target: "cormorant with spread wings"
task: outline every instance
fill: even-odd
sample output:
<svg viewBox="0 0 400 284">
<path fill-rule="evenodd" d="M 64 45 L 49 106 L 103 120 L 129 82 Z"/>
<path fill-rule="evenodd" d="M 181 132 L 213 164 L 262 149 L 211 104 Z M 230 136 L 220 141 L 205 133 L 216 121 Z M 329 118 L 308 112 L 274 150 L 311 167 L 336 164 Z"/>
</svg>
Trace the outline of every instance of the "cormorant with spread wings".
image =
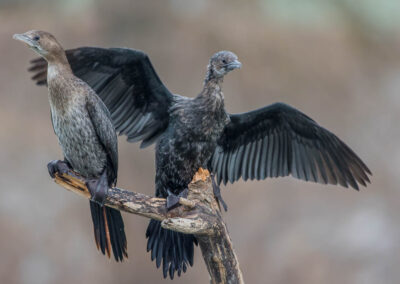
<svg viewBox="0 0 400 284">
<path fill-rule="evenodd" d="M 119 133 L 127 136 L 130 142 L 142 141 L 141 148 L 156 143 L 156 196 L 167 198 L 167 207 L 173 207 L 176 203 L 176 195 L 184 195 L 193 176 L 200 167 L 207 168 L 217 179 L 217 184 L 238 181 L 241 177 L 245 180 L 258 180 L 274 177 L 292 176 L 299 179 L 326 184 L 338 184 L 345 187 L 349 186 L 358 190 L 360 185 L 365 186 L 369 181 L 370 170 L 350 148 L 335 135 L 295 108 L 282 103 L 277 103 L 249 112 L 238 114 L 230 114 L 225 111 L 221 84 L 225 75 L 229 72 L 241 66 L 235 54 L 228 51 L 222 51 L 213 55 L 209 62 L 203 89 L 197 97 L 189 98 L 171 93 L 160 80 L 146 54 L 140 51 L 123 48 L 100 48 L 84 47 L 66 51 L 66 53 L 74 74 L 89 84 L 101 98 L 109 109 L 116 129 Z M 146 233 L 148 240 L 147 248 L 158 268 L 162 262 L 164 277 L 169 274 L 172 279 L 176 271 L 178 275 L 187 270 L 187 264 L 192 265 L 194 244 L 197 244 L 196 237 L 162 229 L 159 221 L 151 220 Z M 40 85 L 46 84 L 46 63 L 41 59 L 34 59 L 30 71 L 35 72 L 33 79 Z M 219 187 L 215 185 L 216 196 L 225 205 L 219 194 Z"/>
</svg>

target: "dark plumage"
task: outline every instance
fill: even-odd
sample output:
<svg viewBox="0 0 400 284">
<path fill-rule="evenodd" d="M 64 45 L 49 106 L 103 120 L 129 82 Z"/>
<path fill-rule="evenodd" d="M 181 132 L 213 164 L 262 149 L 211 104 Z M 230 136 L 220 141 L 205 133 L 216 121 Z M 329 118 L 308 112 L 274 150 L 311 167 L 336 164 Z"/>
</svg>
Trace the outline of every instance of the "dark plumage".
<svg viewBox="0 0 400 284">
<path fill-rule="evenodd" d="M 292 175 L 297 178 L 327 184 L 339 184 L 345 187 L 359 188 L 359 184 L 365 186 L 371 173 L 367 167 L 355 153 L 336 136 L 299 111 L 280 102 L 251 112 L 239 114 L 229 114 L 225 112 L 221 84 L 224 76 L 230 71 L 241 66 L 235 54 L 227 51 L 217 52 L 210 60 L 202 92 L 195 98 L 188 98 L 170 93 L 157 76 L 147 56 L 142 52 L 129 49 L 106 49 L 85 47 L 67 51 L 67 56 L 75 74 L 84 80 L 96 90 L 109 109 L 117 130 L 121 134 L 127 135 L 129 141 L 142 141 L 141 147 L 145 147 L 156 141 L 156 195 L 162 197 L 182 193 L 187 187 L 199 167 L 208 168 L 217 178 L 218 182 L 232 183 L 241 177 L 245 180 Z M 193 236 L 180 234 L 162 229 L 159 222 L 152 220 L 146 232 L 148 243 L 147 249 L 152 251 L 151 258 L 156 260 L 157 268 L 163 263 L 164 277 L 169 273 L 172 279 L 176 270 L 179 276 L 193 260 L 193 245 L 197 242 Z M 45 70 L 40 59 L 33 61 L 30 70 L 37 73 L 33 78 L 40 84 L 45 84 Z"/>
<path fill-rule="evenodd" d="M 34 50 L 45 58 L 49 66 L 43 65 L 47 70 L 47 76 L 52 124 L 65 158 L 64 162 L 56 161 L 49 163 L 49 171 L 52 176 L 57 171 L 62 171 L 70 167 L 88 179 L 88 186 L 92 191 L 95 201 L 101 200 L 101 196 L 110 186 L 114 186 L 117 180 L 118 162 L 117 137 L 107 108 L 90 86 L 80 79 L 74 76 L 61 45 L 57 41 L 50 33 L 39 31 L 32 31 L 13 37 L 26 43 Z M 94 233 L 97 247 L 101 250 L 103 254 L 107 253 L 109 258 L 112 250 L 116 261 L 120 261 L 127 256 L 126 240 L 123 221 L 120 212 L 116 210 L 91 201 L 90 205 L 94 228 Z"/>
</svg>

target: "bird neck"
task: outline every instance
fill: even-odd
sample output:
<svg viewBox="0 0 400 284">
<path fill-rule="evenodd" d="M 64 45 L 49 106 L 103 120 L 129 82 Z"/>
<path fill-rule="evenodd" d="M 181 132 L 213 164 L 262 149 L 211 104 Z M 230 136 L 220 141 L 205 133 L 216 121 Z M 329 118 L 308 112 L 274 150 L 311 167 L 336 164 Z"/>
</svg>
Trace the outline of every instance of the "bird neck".
<svg viewBox="0 0 400 284">
<path fill-rule="evenodd" d="M 219 76 L 215 74 L 214 73 L 213 69 L 209 65 L 206 76 L 204 80 L 204 84 L 205 88 L 207 85 L 217 85 L 219 86 L 223 81 L 223 76 Z"/>
<path fill-rule="evenodd" d="M 49 93 L 49 100 L 52 112 L 56 112 L 60 114 L 64 114 L 67 110 L 72 97 L 74 93 L 74 86 L 70 84 L 72 81 L 70 79 L 74 77 L 72 70 L 64 53 L 63 53 L 58 56 L 50 58 L 51 59 L 46 58 L 48 62 L 47 76 L 47 80 Z"/>
<path fill-rule="evenodd" d="M 48 62 L 47 79 L 48 83 L 54 79 L 58 77 L 62 77 L 72 75 L 72 70 L 65 54 L 65 52 L 62 52 L 54 56 L 50 56 L 46 59 Z"/>
<path fill-rule="evenodd" d="M 212 77 L 214 78 L 207 79 L 204 81 L 203 90 L 200 94 L 199 96 L 204 97 L 220 97 L 222 93 L 222 88 L 221 83 L 223 82 L 223 78 L 218 78 Z"/>
<path fill-rule="evenodd" d="M 198 98 L 202 103 L 203 104 L 210 106 L 213 110 L 219 109 L 224 107 L 224 102 L 223 104 L 224 99 L 222 91 L 222 88 L 223 76 L 215 76 L 212 71 L 212 69 L 209 69 L 205 78 L 202 92 L 199 94 Z"/>
</svg>

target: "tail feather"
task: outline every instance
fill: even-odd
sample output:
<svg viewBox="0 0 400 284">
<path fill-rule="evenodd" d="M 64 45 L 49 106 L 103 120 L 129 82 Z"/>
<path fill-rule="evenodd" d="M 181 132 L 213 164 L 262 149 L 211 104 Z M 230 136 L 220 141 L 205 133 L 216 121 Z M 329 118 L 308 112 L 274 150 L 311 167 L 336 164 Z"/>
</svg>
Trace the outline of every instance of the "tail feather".
<svg viewBox="0 0 400 284">
<path fill-rule="evenodd" d="M 124 257 L 128 258 L 127 249 L 127 242 L 124 230 L 124 225 L 122 217 L 120 211 L 104 206 L 108 222 L 111 238 L 111 243 L 113 251 L 114 256 L 117 261 L 122 261 Z"/>
<path fill-rule="evenodd" d="M 92 203 L 90 203 L 90 207 L 92 219 L 94 230 L 94 236 L 96 245 L 98 250 L 100 250 L 100 230 L 98 229 L 100 225 L 99 226 L 98 214 L 96 208 L 92 206 Z"/>
<path fill-rule="evenodd" d="M 147 251 L 151 251 L 151 261 L 156 260 L 156 265 L 158 269 L 162 265 L 163 275 L 165 279 L 169 275 L 172 280 L 176 271 L 178 276 L 180 276 L 182 272 L 186 272 L 188 263 L 191 267 L 193 264 L 194 246 L 197 242 L 196 238 L 192 235 L 180 233 L 169 230 L 163 229 L 160 221 L 151 220 L 146 232 L 146 237 L 148 238 L 147 247 Z"/>
<path fill-rule="evenodd" d="M 124 225 L 122 217 L 119 211 L 105 206 L 101 206 L 94 202 L 90 202 L 91 214 L 94 227 L 94 235 L 97 248 L 105 255 L 106 254 L 110 258 L 112 251 L 117 262 L 122 260 L 128 257 L 127 250 L 127 243 L 125 234 L 124 229 Z"/>
<path fill-rule="evenodd" d="M 111 246 L 111 241 L 110 231 L 109 228 L 110 228 L 109 223 L 108 217 L 106 213 L 106 208 L 103 207 L 102 209 L 102 213 L 104 221 L 104 233 L 106 246 L 106 250 L 108 258 L 110 258 L 111 252 L 111 247 L 114 249 L 114 246 Z M 114 255 L 115 257 L 115 254 Z"/>
</svg>

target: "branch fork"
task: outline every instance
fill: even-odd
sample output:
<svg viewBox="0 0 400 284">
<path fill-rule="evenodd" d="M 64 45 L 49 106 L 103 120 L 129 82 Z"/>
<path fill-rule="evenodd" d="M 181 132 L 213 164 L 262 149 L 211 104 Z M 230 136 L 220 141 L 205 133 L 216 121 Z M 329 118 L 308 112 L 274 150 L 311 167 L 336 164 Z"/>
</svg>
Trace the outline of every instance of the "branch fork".
<svg viewBox="0 0 400 284">
<path fill-rule="evenodd" d="M 212 184 L 209 172 L 206 170 L 200 169 L 196 174 L 190 184 L 187 198 L 180 197 L 179 202 L 180 206 L 168 211 L 166 205 L 166 199 L 148 196 L 140 193 L 133 192 L 118 188 L 110 188 L 104 201 L 104 205 L 126 212 L 161 221 L 162 228 L 168 229 L 183 233 L 195 235 L 199 243 L 205 263 L 211 278 L 209 283 L 244 283 L 238 260 L 231 241 L 216 200 L 213 193 Z M 73 170 L 63 174 L 56 173 L 54 180 L 55 182 L 66 189 L 90 200 L 91 196 L 85 183 L 85 179 Z"/>
</svg>

